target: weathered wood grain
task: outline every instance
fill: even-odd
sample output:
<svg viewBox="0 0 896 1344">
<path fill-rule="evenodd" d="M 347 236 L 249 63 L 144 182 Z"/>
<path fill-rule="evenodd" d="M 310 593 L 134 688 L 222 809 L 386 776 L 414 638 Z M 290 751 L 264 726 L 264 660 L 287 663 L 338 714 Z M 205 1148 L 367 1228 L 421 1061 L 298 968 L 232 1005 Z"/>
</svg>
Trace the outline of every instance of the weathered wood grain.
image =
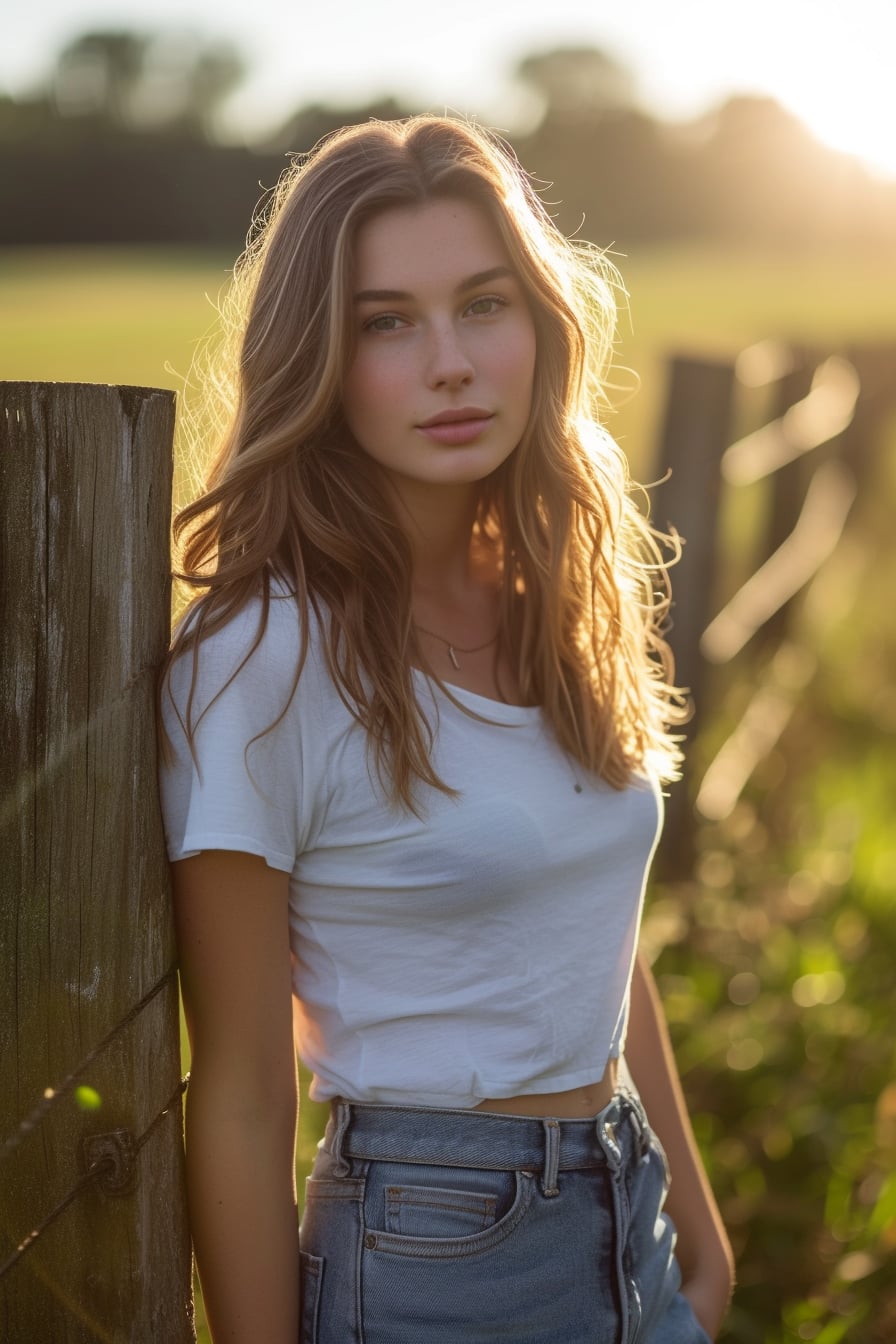
<svg viewBox="0 0 896 1344">
<path fill-rule="evenodd" d="M 174 957 L 168 881 L 155 781 L 154 676 L 167 639 L 169 618 L 168 548 L 174 396 L 162 390 L 91 385 L 0 383 L 0 1086 L 0 1148 L 49 1087 L 57 1086 L 172 965 Z M 93 1185 L 80 1195 L 0 1283 L 0 1336 L 6 1343 L 180 1344 L 193 1338 L 189 1246 L 182 1178 L 181 1107 L 178 1100 L 138 1152 L 130 1191 L 110 1194 Z M 122 1128 L 138 1140 L 169 1098 L 179 1077 L 177 994 L 174 979 L 78 1080 L 99 1094 L 99 1109 L 84 1110 L 71 1092 L 0 1163 L 0 1263 L 80 1176 L 84 1137 Z"/>
</svg>

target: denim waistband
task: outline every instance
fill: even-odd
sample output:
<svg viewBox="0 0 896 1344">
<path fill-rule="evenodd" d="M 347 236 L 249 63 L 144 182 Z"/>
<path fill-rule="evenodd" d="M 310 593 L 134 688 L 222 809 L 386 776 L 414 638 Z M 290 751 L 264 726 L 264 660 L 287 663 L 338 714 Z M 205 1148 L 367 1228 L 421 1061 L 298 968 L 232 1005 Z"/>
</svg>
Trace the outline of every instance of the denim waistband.
<svg viewBox="0 0 896 1344">
<path fill-rule="evenodd" d="M 502 1113 L 358 1103 L 340 1099 L 331 1102 L 331 1115 L 323 1145 L 347 1176 L 347 1158 L 501 1170 L 540 1170 L 545 1194 L 555 1194 L 557 1171 L 606 1167 L 615 1171 L 633 1155 L 642 1156 L 647 1149 L 649 1131 L 639 1099 L 620 1089 L 607 1106 L 593 1118 L 582 1120 L 507 1115 Z"/>
</svg>

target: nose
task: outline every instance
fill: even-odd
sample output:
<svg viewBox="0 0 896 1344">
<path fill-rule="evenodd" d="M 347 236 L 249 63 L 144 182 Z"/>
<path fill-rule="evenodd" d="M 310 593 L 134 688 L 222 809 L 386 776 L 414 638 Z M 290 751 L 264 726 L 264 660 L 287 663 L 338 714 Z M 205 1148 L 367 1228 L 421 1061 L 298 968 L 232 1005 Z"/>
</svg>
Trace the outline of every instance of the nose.
<svg viewBox="0 0 896 1344">
<path fill-rule="evenodd" d="M 433 326 L 430 336 L 427 370 L 427 382 L 430 387 L 458 388 L 468 385 L 473 379 L 475 371 L 470 355 L 454 323 L 446 321 Z"/>
</svg>

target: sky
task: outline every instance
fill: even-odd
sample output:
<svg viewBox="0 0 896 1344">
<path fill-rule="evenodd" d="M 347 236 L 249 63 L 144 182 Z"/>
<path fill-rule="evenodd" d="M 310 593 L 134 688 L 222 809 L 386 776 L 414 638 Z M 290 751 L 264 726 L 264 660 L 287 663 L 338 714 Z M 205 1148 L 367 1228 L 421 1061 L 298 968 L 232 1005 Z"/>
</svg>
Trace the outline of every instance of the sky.
<svg viewBox="0 0 896 1344">
<path fill-rule="evenodd" d="M 0 50 L 0 89 L 17 96 L 28 91 L 51 66 L 54 54 L 66 40 L 91 28 L 152 29 L 190 25 L 208 36 L 234 40 L 248 56 L 252 74 L 229 108 L 229 123 L 251 135 L 270 127 L 307 101 L 354 106 L 389 92 L 416 107 L 467 112 L 495 127 L 512 132 L 532 110 L 512 75 L 520 57 L 558 45 L 595 45 L 634 71 L 640 103 L 652 114 L 674 121 L 691 119 L 735 93 L 770 94 L 797 115 L 822 141 L 858 156 L 874 171 L 896 178 L 896 83 L 892 71 L 896 45 L 896 0 L 579 0 L 313 0 L 39 0 L 10 0 L 4 15 L 4 41 Z"/>
</svg>

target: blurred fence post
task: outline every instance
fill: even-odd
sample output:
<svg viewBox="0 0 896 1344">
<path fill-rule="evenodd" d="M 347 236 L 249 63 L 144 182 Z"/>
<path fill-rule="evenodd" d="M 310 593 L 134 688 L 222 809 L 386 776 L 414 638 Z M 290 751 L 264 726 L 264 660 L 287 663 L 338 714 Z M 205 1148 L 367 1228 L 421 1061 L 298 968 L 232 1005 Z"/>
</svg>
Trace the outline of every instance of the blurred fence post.
<svg viewBox="0 0 896 1344">
<path fill-rule="evenodd" d="M 807 481 L 814 466 L 802 454 L 776 469 L 773 476 L 769 516 L 757 560 L 760 564 L 772 555 L 792 532 L 798 521 L 805 496 Z M 807 396 L 811 388 L 813 376 L 818 361 L 811 352 L 794 345 L 792 349 L 792 364 L 775 385 L 773 415 L 782 418 L 791 406 Z M 792 599 L 772 615 L 763 630 L 763 640 L 767 646 L 775 645 L 785 636 L 792 613 L 793 603 Z"/>
<path fill-rule="evenodd" d="M 169 629 L 169 535 L 174 397 L 158 389 L 68 384 L 0 383 L 0 960 L 0 1333 L 5 1343 L 183 1344 L 193 1339 L 190 1247 L 183 1184 L 178 1002 L 167 870 L 155 782 L 154 679 Z"/>
<path fill-rule="evenodd" d="M 896 414 L 896 343 L 892 342 L 872 345 L 848 347 L 847 354 L 858 373 L 861 389 L 854 418 L 845 435 L 844 451 L 856 476 L 860 489 L 873 481 L 876 454 L 881 429 L 888 416 Z"/>
<path fill-rule="evenodd" d="M 675 656 L 677 684 L 687 687 L 693 697 L 694 715 L 686 733 L 694 740 L 702 707 L 704 663 L 699 650 L 700 638 L 710 618 L 717 567 L 717 527 L 721 482 L 719 462 L 730 441 L 735 378 L 734 364 L 677 356 L 669 361 L 670 379 L 656 478 L 666 477 L 655 492 L 651 518 L 660 529 L 674 528 L 685 539 L 681 559 L 672 571 L 673 603 L 669 641 Z M 661 877 L 684 877 L 691 867 L 693 832 L 686 763 L 685 777 L 671 787 L 667 804 L 666 824 L 656 864 Z"/>
</svg>

